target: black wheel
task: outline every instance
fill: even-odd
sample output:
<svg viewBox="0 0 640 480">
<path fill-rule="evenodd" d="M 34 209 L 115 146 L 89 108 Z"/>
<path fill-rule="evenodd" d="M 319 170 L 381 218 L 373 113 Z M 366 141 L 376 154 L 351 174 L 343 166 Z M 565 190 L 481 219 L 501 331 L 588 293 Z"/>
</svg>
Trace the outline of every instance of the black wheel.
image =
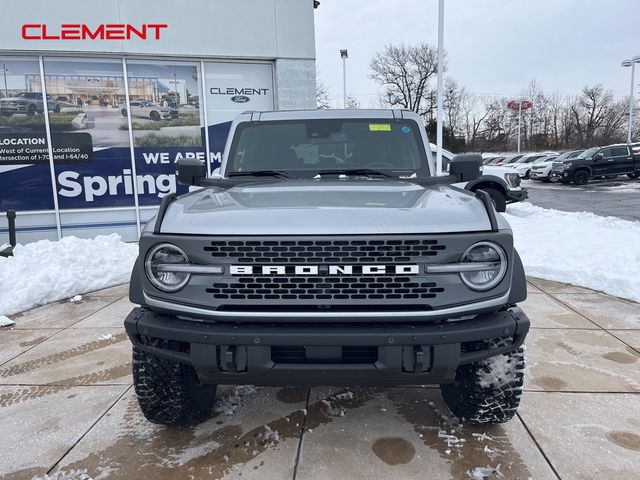
<svg viewBox="0 0 640 480">
<path fill-rule="evenodd" d="M 494 207 L 498 212 L 506 212 L 506 199 L 504 195 L 500 191 L 493 188 L 487 187 L 479 187 L 478 189 L 482 190 L 489 194 Z"/>
<path fill-rule="evenodd" d="M 60 104 L 56 104 L 53 109 L 53 112 L 56 113 L 60 113 L 61 109 L 61 108 Z"/>
<path fill-rule="evenodd" d="M 588 183 L 590 176 L 589 172 L 586 170 L 579 170 L 574 173 L 573 179 L 573 183 L 577 185 L 584 185 Z"/>
<path fill-rule="evenodd" d="M 640 172 L 637 172 L 633 173 L 627 174 L 628 178 L 632 179 L 636 179 L 640 177 Z"/>
<path fill-rule="evenodd" d="M 155 121 L 159 121 L 161 118 L 160 114 L 156 111 L 152 111 L 150 114 L 150 118 Z"/>
<path fill-rule="evenodd" d="M 495 356 L 485 360 L 458 367 L 454 383 L 441 385 L 441 392 L 446 404 L 452 413 L 467 423 L 483 424 L 488 423 L 503 423 L 511 419 L 515 414 L 519 405 L 523 387 L 524 371 L 526 360 L 523 346 L 508 353 Z M 505 339 L 497 342 L 493 342 L 490 348 L 498 348 L 510 340 Z"/>
<path fill-rule="evenodd" d="M 530 171 L 527 171 L 524 177 L 524 179 L 528 179 L 526 180 L 530 179 Z"/>
<path fill-rule="evenodd" d="M 27 109 L 26 115 L 29 116 L 34 116 L 36 113 L 36 106 L 32 104 L 28 106 Z"/>
<path fill-rule="evenodd" d="M 121 112 L 122 116 L 126 117 L 127 115 L 127 110 L 128 109 L 125 108 L 121 109 Z"/>
<path fill-rule="evenodd" d="M 196 424 L 206 417 L 213 409 L 216 386 L 200 384 L 196 373 L 192 367 L 182 363 L 158 357 L 133 347 L 133 373 L 134 385 L 140 407 L 147 420 L 158 424 L 183 426 Z M 157 346 L 161 342 L 155 341 L 152 345 Z"/>
</svg>

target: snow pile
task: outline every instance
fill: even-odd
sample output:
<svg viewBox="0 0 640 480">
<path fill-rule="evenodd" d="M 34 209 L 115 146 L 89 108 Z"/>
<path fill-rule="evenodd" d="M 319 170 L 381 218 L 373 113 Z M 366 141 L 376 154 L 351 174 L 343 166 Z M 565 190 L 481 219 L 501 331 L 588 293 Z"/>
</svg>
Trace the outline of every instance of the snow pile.
<svg viewBox="0 0 640 480">
<path fill-rule="evenodd" d="M 496 477 L 501 478 L 503 476 L 500 470 L 501 465 L 499 464 L 494 468 L 488 466 L 486 467 L 476 467 L 472 470 L 467 472 L 468 477 L 474 480 L 485 480 Z"/>
<path fill-rule="evenodd" d="M 640 222 L 627 221 L 613 217 L 604 217 L 586 212 L 565 212 L 537 207 L 529 203 L 516 203 L 509 206 L 505 217 L 513 228 L 516 248 L 521 256 L 527 275 L 544 279 L 572 284 L 602 291 L 615 296 L 640 301 L 637 276 L 640 271 Z"/>
<path fill-rule="evenodd" d="M 0 315 L 0 327 L 3 327 L 13 325 L 16 323 L 7 317 L 3 315 Z"/>
<path fill-rule="evenodd" d="M 242 397 L 255 394 L 257 393 L 257 389 L 251 385 L 245 385 L 243 386 L 235 387 L 232 391 L 216 398 L 214 406 L 214 412 L 219 413 L 223 413 L 226 415 L 233 415 L 242 404 Z"/>
<path fill-rule="evenodd" d="M 128 282 L 132 268 L 138 252 L 137 245 L 122 242 L 119 235 L 113 234 L 106 236 L 99 236 L 93 239 L 80 239 L 76 237 L 67 237 L 55 242 L 44 240 L 29 244 L 16 246 L 13 257 L 0 257 L 0 314 L 9 315 L 40 305 L 63 299 L 68 299 L 76 295 Z"/>
</svg>

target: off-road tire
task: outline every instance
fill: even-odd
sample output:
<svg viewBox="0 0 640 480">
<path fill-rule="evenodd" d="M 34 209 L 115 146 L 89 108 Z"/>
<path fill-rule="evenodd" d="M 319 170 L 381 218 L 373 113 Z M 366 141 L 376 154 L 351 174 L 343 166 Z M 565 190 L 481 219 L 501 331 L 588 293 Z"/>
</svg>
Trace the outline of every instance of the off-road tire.
<svg viewBox="0 0 640 480">
<path fill-rule="evenodd" d="M 574 173 L 573 178 L 573 183 L 576 185 L 585 185 L 588 183 L 590 176 L 589 172 L 586 170 L 579 170 Z"/>
<path fill-rule="evenodd" d="M 133 347 L 133 373 L 134 385 L 140 407 L 144 415 L 150 422 L 159 424 L 168 425 L 184 426 L 197 424 L 211 412 L 214 402 L 216 386 L 200 384 L 195 370 L 191 366 L 178 362 L 158 357 Z"/>
<path fill-rule="evenodd" d="M 495 209 L 499 212 L 506 212 L 506 199 L 504 195 L 500 191 L 493 188 L 487 187 L 480 187 L 479 189 L 484 191 L 489 195 L 491 199 Z"/>
<path fill-rule="evenodd" d="M 464 422 L 474 424 L 503 423 L 511 419 L 515 414 L 519 405 L 523 389 L 523 383 L 525 363 L 525 352 L 523 346 L 502 355 L 458 367 L 454 384 L 441 385 L 441 393 L 450 411 Z M 488 381 L 486 375 L 490 373 L 492 361 L 505 355 L 509 374 L 496 377 L 495 381 Z M 504 344 L 505 339 L 498 343 L 493 343 L 489 348 L 496 348 Z"/>
</svg>

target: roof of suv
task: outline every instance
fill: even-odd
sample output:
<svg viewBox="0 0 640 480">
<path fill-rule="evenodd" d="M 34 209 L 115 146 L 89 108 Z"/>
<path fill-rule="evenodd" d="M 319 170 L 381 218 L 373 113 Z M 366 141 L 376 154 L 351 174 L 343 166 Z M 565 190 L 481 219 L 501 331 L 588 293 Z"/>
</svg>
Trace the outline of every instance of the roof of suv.
<svg viewBox="0 0 640 480">
<path fill-rule="evenodd" d="M 242 116 L 250 116 L 252 121 L 300 120 L 312 118 L 323 119 L 348 118 L 378 118 L 385 119 L 420 118 L 415 112 L 408 110 L 376 109 L 310 109 L 306 110 L 293 110 L 271 111 L 249 111 L 243 112 Z"/>
</svg>

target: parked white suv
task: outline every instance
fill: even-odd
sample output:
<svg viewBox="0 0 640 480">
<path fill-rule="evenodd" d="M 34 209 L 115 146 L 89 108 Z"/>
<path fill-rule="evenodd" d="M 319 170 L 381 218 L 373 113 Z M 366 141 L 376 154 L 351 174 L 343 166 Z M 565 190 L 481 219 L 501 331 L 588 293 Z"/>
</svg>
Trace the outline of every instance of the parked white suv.
<svg viewBox="0 0 640 480">
<path fill-rule="evenodd" d="M 533 153 L 525 155 L 515 162 L 509 165 L 518 171 L 520 178 L 529 179 L 531 173 L 532 167 L 534 162 L 542 158 L 552 155 L 558 155 L 557 152 L 546 151 L 548 152 L 537 153 Z"/>
<path fill-rule="evenodd" d="M 504 212 L 507 204 L 521 201 L 527 198 L 529 192 L 520 186 L 520 176 L 518 171 L 511 167 L 512 163 L 507 166 L 495 165 L 482 165 L 481 170 L 482 175 L 478 179 L 459 186 L 470 191 L 475 191 L 481 189 L 487 192 L 490 196 L 497 211 Z M 449 164 L 455 155 L 449 151 L 443 148 L 442 153 L 443 172 L 447 172 Z M 437 146 L 431 143 L 430 146 L 434 160 L 437 150 Z"/>
</svg>

